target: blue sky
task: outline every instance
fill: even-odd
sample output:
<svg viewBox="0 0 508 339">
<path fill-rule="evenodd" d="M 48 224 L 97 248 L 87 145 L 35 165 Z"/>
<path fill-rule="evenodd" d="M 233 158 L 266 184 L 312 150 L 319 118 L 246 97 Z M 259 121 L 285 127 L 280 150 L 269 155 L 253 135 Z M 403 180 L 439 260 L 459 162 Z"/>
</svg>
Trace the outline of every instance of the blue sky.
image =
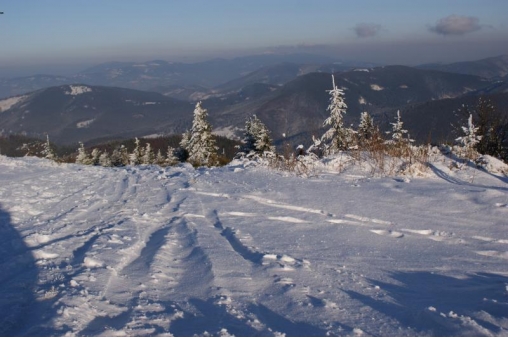
<svg viewBox="0 0 508 339">
<path fill-rule="evenodd" d="M 182 1 L 172 0 L 0 0 L 0 10 L 6 13 L 0 16 L 0 74 L 50 70 L 65 73 L 106 61 L 141 61 L 155 59 L 192 62 L 215 57 L 232 57 L 269 51 L 286 52 L 296 51 L 330 55 L 335 57 L 385 63 L 415 64 L 429 62 L 446 62 L 474 59 L 508 53 L 508 0 L 498 0 L 272 0 L 190 0 Z"/>
</svg>

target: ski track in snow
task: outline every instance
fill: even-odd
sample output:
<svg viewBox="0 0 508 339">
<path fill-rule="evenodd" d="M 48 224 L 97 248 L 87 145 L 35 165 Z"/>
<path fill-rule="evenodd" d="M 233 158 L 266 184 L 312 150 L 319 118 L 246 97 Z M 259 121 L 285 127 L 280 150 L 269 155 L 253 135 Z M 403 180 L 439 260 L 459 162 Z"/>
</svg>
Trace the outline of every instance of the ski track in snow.
<svg viewBox="0 0 508 339">
<path fill-rule="evenodd" d="M 261 171 L 195 170 L 185 166 L 165 169 L 150 167 L 111 169 L 73 165 L 51 166 L 45 160 L 14 160 L 0 158 L 0 213 L 0 222 L 10 219 L 9 225 L 20 237 L 11 258 L 24 265 L 33 260 L 33 269 L 22 274 L 12 268 L 6 280 L 0 279 L 0 293 L 18 297 L 19 311 L 2 320 L 0 335 L 152 336 L 159 335 L 327 336 L 379 335 L 386 336 L 431 335 L 507 335 L 507 280 L 508 239 L 496 237 L 493 229 L 484 233 L 485 215 L 473 212 L 459 215 L 460 206 L 484 208 L 486 200 L 492 207 L 489 227 L 504 225 L 505 211 L 492 201 L 503 197 L 493 189 L 486 189 L 481 196 L 473 191 L 458 190 L 454 184 L 441 181 L 436 185 L 454 201 L 446 209 L 425 198 L 426 188 L 414 193 L 387 179 L 371 184 L 368 200 L 375 208 L 363 209 L 356 205 L 358 187 L 344 186 L 328 173 L 323 181 L 271 176 L 269 185 L 262 182 L 268 175 Z M 312 183 L 322 188 L 337 184 L 337 190 L 328 198 L 340 200 L 328 203 L 310 189 Z M 394 203 L 402 193 L 407 206 Z M 1 305 L 10 305 L 11 301 L 0 299 Z M 11 268 L 8 262 L 0 262 L 1 267 Z M 341 188 L 350 190 L 341 196 Z"/>
</svg>

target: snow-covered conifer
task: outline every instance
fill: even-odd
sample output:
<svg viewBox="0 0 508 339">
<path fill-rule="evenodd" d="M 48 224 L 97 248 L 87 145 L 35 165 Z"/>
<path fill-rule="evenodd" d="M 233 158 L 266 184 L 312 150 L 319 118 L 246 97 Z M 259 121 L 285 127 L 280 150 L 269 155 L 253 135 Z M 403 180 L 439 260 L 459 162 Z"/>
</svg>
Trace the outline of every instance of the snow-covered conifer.
<svg viewBox="0 0 508 339">
<path fill-rule="evenodd" d="M 198 102 L 195 106 L 193 123 L 188 141 L 184 147 L 184 140 L 182 140 L 182 146 L 188 151 L 189 155 L 188 161 L 198 166 L 209 165 L 215 165 L 217 157 L 215 141 L 212 135 L 212 128 L 210 124 L 207 120 L 208 115 L 207 110 L 201 107 L 201 102 Z"/>
<path fill-rule="evenodd" d="M 45 144 L 44 145 L 42 153 L 45 157 L 46 159 L 50 159 L 51 160 L 56 161 L 57 157 L 50 143 L 49 139 L 49 135 L 47 135 L 47 140 Z"/>
<path fill-rule="evenodd" d="M 167 156 L 165 160 L 166 165 L 168 166 L 172 166 L 178 163 L 179 161 L 179 160 L 175 153 L 175 149 L 173 147 L 169 146 L 168 147 L 167 152 Z"/>
<path fill-rule="evenodd" d="M 468 158 L 472 159 L 475 149 L 476 145 L 481 141 L 482 137 L 483 136 L 477 135 L 479 128 L 474 126 L 472 114 L 469 115 L 468 122 L 468 126 L 461 126 L 464 133 L 464 136 L 455 139 L 462 144 L 464 148 L 465 154 Z"/>
<path fill-rule="evenodd" d="M 353 131 L 344 127 L 343 117 L 346 112 L 347 106 L 344 101 L 344 92 L 336 86 L 333 74 L 332 77 L 333 89 L 328 91 L 330 94 L 330 103 L 327 109 L 330 113 L 330 116 L 324 121 L 324 126 L 330 126 L 330 127 L 321 138 L 325 146 L 325 153 L 332 154 L 340 150 L 344 150 L 348 149 L 348 134 L 351 135 Z"/>
<path fill-rule="evenodd" d="M 160 166 L 165 166 L 166 164 L 166 160 L 162 153 L 162 152 L 159 148 L 156 155 L 154 163 Z"/>
<path fill-rule="evenodd" d="M 367 141 L 371 139 L 373 137 L 375 130 L 373 119 L 368 112 L 363 112 L 361 113 L 360 122 L 358 128 L 358 136 L 361 141 Z"/>
<path fill-rule="evenodd" d="M 181 147 L 186 150 L 187 150 L 191 136 L 189 129 L 182 134 L 182 139 L 180 142 L 180 147 Z"/>
<path fill-rule="evenodd" d="M 127 149 L 123 144 L 119 148 L 114 150 L 111 157 L 112 165 L 117 167 L 124 166 L 129 164 L 129 158 L 130 156 Z"/>
<path fill-rule="evenodd" d="M 318 157 L 322 157 L 324 154 L 324 148 L 325 148 L 321 139 L 320 138 L 316 138 L 313 134 L 312 137 L 313 144 L 307 149 L 306 153 L 312 153 L 316 155 Z"/>
<path fill-rule="evenodd" d="M 78 154 L 76 158 L 76 163 L 79 164 L 85 165 L 89 165 L 92 163 L 89 154 L 87 153 L 83 143 L 80 142 L 79 145 L 80 145 L 78 149 Z"/>
<path fill-rule="evenodd" d="M 91 165 L 95 166 L 99 165 L 100 159 L 100 151 L 96 148 L 94 148 L 91 153 Z"/>
<path fill-rule="evenodd" d="M 99 165 L 105 167 L 112 167 L 113 165 L 113 164 L 108 152 L 106 151 L 104 151 L 101 155 L 100 153 L 99 161 Z"/>
<path fill-rule="evenodd" d="M 151 143 L 147 143 L 142 156 L 142 161 L 141 159 L 142 164 L 147 164 L 147 165 L 155 163 L 154 162 L 155 156 L 150 144 Z"/>
<path fill-rule="evenodd" d="M 129 156 L 129 161 L 130 165 L 138 165 L 141 163 L 142 159 L 142 147 L 140 147 L 140 142 L 138 138 L 135 138 L 135 147 L 133 151 Z"/>
<path fill-rule="evenodd" d="M 253 152 L 261 154 L 266 151 L 271 152 L 275 151 L 275 147 L 272 144 L 272 140 L 270 136 L 270 132 L 264 123 L 262 123 L 260 119 L 258 119 L 256 115 L 252 115 L 254 116 L 248 118 L 246 122 L 244 136 L 244 145 L 240 150 L 246 154 Z"/>
<path fill-rule="evenodd" d="M 400 112 L 398 109 L 397 114 L 396 121 L 395 123 L 391 123 L 392 127 L 392 139 L 388 141 L 389 144 L 400 145 L 408 144 L 413 142 L 414 140 L 410 139 L 407 130 L 403 129 L 403 123 L 400 116 Z M 391 132 L 386 132 L 389 133 Z"/>
</svg>

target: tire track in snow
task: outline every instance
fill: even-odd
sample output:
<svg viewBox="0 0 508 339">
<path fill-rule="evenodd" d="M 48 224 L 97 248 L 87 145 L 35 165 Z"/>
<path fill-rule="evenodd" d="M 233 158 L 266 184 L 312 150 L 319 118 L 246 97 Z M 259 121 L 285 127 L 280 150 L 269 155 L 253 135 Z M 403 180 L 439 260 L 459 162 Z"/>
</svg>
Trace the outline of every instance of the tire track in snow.
<svg viewBox="0 0 508 339">
<path fill-rule="evenodd" d="M 261 264 L 261 261 L 264 255 L 264 253 L 259 252 L 250 248 L 246 246 L 240 241 L 236 235 L 234 230 L 230 227 L 224 227 L 222 223 L 219 218 L 217 211 L 213 210 L 214 211 L 209 212 L 206 216 L 209 221 L 215 228 L 219 230 L 221 235 L 228 241 L 231 246 L 233 250 L 245 259 L 255 264 Z"/>
<path fill-rule="evenodd" d="M 227 315 L 241 320 L 244 325 L 257 333 L 272 333 L 279 330 L 282 324 L 266 323 L 259 319 L 266 319 L 265 315 L 257 312 L 261 309 L 266 310 L 273 317 L 286 320 L 284 310 L 280 310 L 280 314 L 265 307 L 252 307 L 252 296 L 278 296 L 284 303 L 297 304 L 301 297 L 299 293 L 294 293 L 295 284 L 291 276 L 301 274 L 297 271 L 303 268 L 308 269 L 310 265 L 309 261 L 296 259 L 286 254 L 279 255 L 266 253 L 245 244 L 242 239 L 252 240 L 250 236 L 244 238 L 232 227 L 226 226 L 220 218 L 221 212 L 215 209 L 205 211 L 203 202 L 199 196 L 217 197 L 215 194 L 197 194 L 197 197 L 201 206 L 203 215 L 192 213 L 193 219 L 199 232 L 199 238 L 208 241 L 202 245 L 210 255 L 215 272 L 214 288 L 217 292 L 212 298 L 215 307 L 206 307 L 211 312 L 217 312 L 216 307 L 223 306 Z M 225 211 L 224 215 L 235 216 L 257 216 L 238 212 L 229 213 Z M 289 330 L 282 325 L 284 329 L 281 333 Z M 230 248 L 225 248 L 223 244 L 228 244 Z M 267 302 L 275 301 L 268 297 Z M 224 258 L 229 258 L 225 263 Z M 208 317 L 214 317 L 211 313 Z"/>
<path fill-rule="evenodd" d="M 113 289 L 120 285 L 126 292 L 135 291 L 135 296 L 128 299 L 126 303 L 120 305 L 128 310 L 117 316 L 119 321 L 116 326 L 117 330 L 123 330 L 126 334 L 135 335 L 164 333 L 170 330 L 171 322 L 183 316 L 182 308 L 186 308 L 187 300 L 193 296 L 204 297 L 208 291 L 208 286 L 212 284 L 214 278 L 211 263 L 204 250 L 200 247 L 196 237 L 197 232 L 187 225 L 187 221 L 182 217 L 175 217 L 168 225 L 152 233 L 140 255 L 128 265 L 122 269 Z M 93 329 L 101 320 L 96 318 L 87 328 Z M 152 325 L 151 331 L 142 332 L 147 330 L 147 325 Z M 89 333 L 85 331 L 81 333 Z"/>
</svg>

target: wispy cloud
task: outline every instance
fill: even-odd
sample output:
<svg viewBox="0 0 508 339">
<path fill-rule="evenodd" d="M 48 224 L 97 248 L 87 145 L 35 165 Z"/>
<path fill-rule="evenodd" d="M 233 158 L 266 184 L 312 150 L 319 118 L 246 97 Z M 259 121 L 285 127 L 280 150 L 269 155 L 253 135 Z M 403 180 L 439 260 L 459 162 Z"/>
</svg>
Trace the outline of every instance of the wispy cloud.
<svg viewBox="0 0 508 339">
<path fill-rule="evenodd" d="M 451 15 L 449 16 L 438 20 L 435 26 L 431 26 L 429 29 L 433 32 L 444 35 L 462 35 L 479 30 L 482 28 L 477 17 L 469 17 L 463 16 Z"/>
<path fill-rule="evenodd" d="M 362 38 L 372 37 L 377 35 L 381 30 L 382 26 L 377 24 L 359 23 L 353 28 L 357 36 L 357 37 Z"/>
</svg>

